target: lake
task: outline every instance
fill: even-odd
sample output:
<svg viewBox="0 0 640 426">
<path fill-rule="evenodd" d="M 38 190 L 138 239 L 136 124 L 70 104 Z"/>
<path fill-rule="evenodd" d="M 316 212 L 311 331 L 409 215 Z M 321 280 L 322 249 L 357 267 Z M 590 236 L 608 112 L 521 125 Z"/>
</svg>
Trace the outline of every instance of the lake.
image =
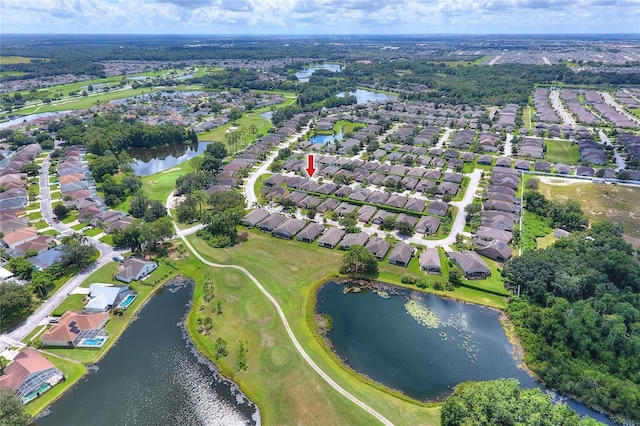
<svg viewBox="0 0 640 426">
<path fill-rule="evenodd" d="M 383 293 L 367 290 L 357 293 L 343 293 L 343 286 L 330 281 L 318 291 L 316 311 L 331 316 L 333 329 L 326 334 L 335 352 L 349 367 L 373 380 L 418 400 L 443 400 L 457 384 L 466 381 L 483 381 L 501 378 L 517 378 L 523 387 L 530 388 L 539 385 L 526 371 L 518 367 L 513 347 L 510 343 L 499 320 L 500 312 L 483 306 L 463 303 L 433 295 L 382 285 Z M 581 415 L 589 415 L 600 421 L 613 424 L 608 418 L 573 400 L 567 400 L 568 404 Z"/>
<path fill-rule="evenodd" d="M 296 76 L 300 82 L 308 82 L 311 75 L 316 71 L 320 69 L 324 69 L 333 72 L 338 72 L 342 69 L 339 64 L 321 64 L 319 65 L 314 65 L 303 69 L 295 73 Z"/>
<path fill-rule="evenodd" d="M 388 94 L 377 92 L 361 89 L 356 89 L 355 91 L 349 92 L 349 95 L 354 95 L 357 99 L 357 104 L 365 104 L 369 102 L 387 102 L 385 101 L 396 99 L 396 97 Z M 345 97 L 345 92 L 340 92 L 335 96 L 341 97 Z"/>
<path fill-rule="evenodd" d="M 141 176 L 146 176 L 170 169 L 194 157 L 203 153 L 210 142 L 199 142 L 195 144 L 170 145 L 154 148 L 133 148 L 126 151 L 135 160 L 132 166 L 136 175 Z"/>
<path fill-rule="evenodd" d="M 58 111 L 56 112 L 46 112 L 27 115 L 16 118 L 11 119 L 7 121 L 0 123 L 0 129 L 4 129 L 11 126 L 18 125 L 23 123 L 27 124 L 32 121 L 42 118 L 65 115 L 73 111 Z"/>
<path fill-rule="evenodd" d="M 133 321 L 117 343 L 97 365 L 97 371 L 88 374 L 51 407 L 48 415 L 36 421 L 37 426 L 80 425 L 236 425 L 261 424 L 258 410 L 237 388 L 231 381 L 221 380 L 215 367 L 196 351 L 182 325 L 190 304 L 193 286 L 179 279 L 151 298 L 138 314 L 139 318 Z"/>
<path fill-rule="evenodd" d="M 341 141 L 343 138 L 343 134 L 342 127 L 340 127 L 340 129 L 339 133 L 330 135 L 326 135 L 320 134 L 314 136 L 309 139 L 310 142 L 314 144 L 319 144 L 332 143 L 336 141 Z"/>
<path fill-rule="evenodd" d="M 270 120 L 272 119 L 274 111 L 268 111 L 260 114 L 260 117 Z"/>
</svg>

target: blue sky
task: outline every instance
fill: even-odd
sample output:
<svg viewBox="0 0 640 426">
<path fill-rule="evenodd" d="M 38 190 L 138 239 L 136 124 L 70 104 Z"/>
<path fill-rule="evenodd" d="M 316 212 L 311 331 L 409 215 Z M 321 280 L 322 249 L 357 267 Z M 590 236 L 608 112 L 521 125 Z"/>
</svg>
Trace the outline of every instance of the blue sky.
<svg viewBox="0 0 640 426">
<path fill-rule="evenodd" d="M 5 33 L 52 33 L 167 34 L 355 34 L 526 33 L 640 33 L 640 0 L 0 0 L 0 32 Z"/>
</svg>

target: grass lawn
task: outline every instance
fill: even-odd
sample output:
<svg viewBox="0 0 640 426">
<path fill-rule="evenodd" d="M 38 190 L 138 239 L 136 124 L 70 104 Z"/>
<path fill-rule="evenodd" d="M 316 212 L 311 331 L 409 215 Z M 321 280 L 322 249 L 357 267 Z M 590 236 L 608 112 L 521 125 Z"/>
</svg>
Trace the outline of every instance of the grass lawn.
<svg viewBox="0 0 640 426">
<path fill-rule="evenodd" d="M 353 406 L 347 413 L 343 413 L 343 401 L 333 401 L 334 395 L 295 353 L 282 328 L 272 307 L 244 276 L 233 270 L 217 269 L 203 272 L 212 287 L 216 299 L 222 301 L 224 314 L 220 316 L 214 314 L 213 307 L 215 300 L 204 302 L 204 282 L 198 281 L 194 298 L 194 306 L 188 319 L 188 326 L 198 347 L 210 357 L 214 354 L 214 340 L 221 335 L 229 342 L 247 341 L 249 348 L 249 371 L 238 372 L 235 367 L 236 354 L 232 343 L 229 357 L 217 361 L 224 375 L 237 381 L 252 400 L 258 402 L 266 425 L 296 419 L 317 419 L 324 424 L 338 423 L 345 424 L 369 422 L 373 421 Z M 332 276 L 339 268 L 343 252 L 294 241 L 283 241 L 254 230 L 249 230 L 249 241 L 229 249 L 213 249 L 195 235 L 188 239 L 203 256 L 215 262 L 242 265 L 257 277 L 282 307 L 298 339 L 315 361 L 342 386 L 378 410 L 396 424 L 439 424 L 436 407 L 431 407 L 384 390 L 380 386 L 361 377 L 339 362 L 321 341 L 313 330 L 314 286 Z M 403 274 L 426 278 L 431 282 L 447 280 L 443 277 L 430 277 L 418 271 L 416 258 L 407 269 L 380 262 L 380 279 L 395 284 L 399 283 Z M 504 298 L 458 286 L 453 292 L 438 292 L 430 288 L 432 292 L 498 307 L 504 306 Z M 472 282 L 471 284 L 505 292 L 495 263 L 491 265 L 494 275 L 491 279 Z M 198 317 L 203 320 L 211 316 L 215 325 L 210 334 L 198 331 Z M 305 405 L 302 400 L 314 403 Z M 180 269 L 190 273 L 180 264 Z M 416 286 L 406 286 L 416 290 Z"/>
<path fill-rule="evenodd" d="M 84 235 L 91 237 L 95 236 L 103 232 L 103 229 L 101 228 L 95 227 L 97 228 L 92 228 L 86 231 L 84 231 Z"/>
<path fill-rule="evenodd" d="M 113 246 L 113 237 L 110 235 L 105 235 L 99 239 L 100 241 L 105 243 L 106 244 Z"/>
<path fill-rule="evenodd" d="M 52 403 L 62 395 L 65 391 L 73 386 L 87 371 L 83 364 L 69 361 L 46 353 L 42 354 L 61 371 L 65 376 L 65 381 L 60 383 L 51 389 L 42 396 L 34 400 L 25 406 L 25 410 L 29 415 L 34 416 Z"/>
<path fill-rule="evenodd" d="M 110 315 L 109 320 L 105 328 L 110 337 L 102 348 L 96 350 L 90 349 L 57 349 L 53 348 L 47 349 L 51 353 L 79 361 L 83 363 L 94 363 L 98 361 L 118 339 L 124 331 L 129 323 L 135 316 L 137 311 L 147 298 L 151 296 L 157 289 L 159 283 L 165 281 L 178 272 L 171 268 L 165 263 L 160 261 L 157 269 L 151 273 L 144 283 L 138 282 L 131 282 L 130 287 L 138 292 L 138 296 L 132 303 L 122 316 L 114 315 Z M 81 285 L 83 287 L 88 287 L 92 284 L 98 282 L 125 285 L 113 279 L 117 266 L 116 262 L 112 262 L 99 269 L 87 278 Z M 77 309 L 78 300 L 76 296 L 83 296 L 81 295 L 72 295 L 64 301 L 70 309 Z M 71 297 L 75 298 L 67 302 Z"/>
<path fill-rule="evenodd" d="M 524 209 L 523 222 L 523 230 L 521 240 L 523 251 L 529 251 L 534 250 L 538 247 L 537 243 L 538 239 L 552 233 L 552 229 L 548 220 L 538 215 Z"/>
<path fill-rule="evenodd" d="M 187 161 L 182 163 L 177 166 L 165 171 L 148 176 L 142 178 L 143 185 L 142 188 L 143 192 L 151 199 L 161 201 L 165 203 L 168 195 L 175 189 L 175 182 L 178 177 L 192 171 L 191 164 Z"/>
<path fill-rule="evenodd" d="M 293 347 L 273 307 L 250 281 L 238 271 L 223 269 L 202 270 L 201 266 L 180 261 L 179 268 L 187 275 L 205 277 L 197 281 L 194 297 L 194 306 L 188 318 L 188 327 L 197 346 L 208 356 L 213 358 L 215 340 L 222 335 L 229 343 L 229 356 L 216 361 L 223 373 L 238 383 L 251 399 L 259 405 L 264 424 L 289 424 L 303 421 L 307 424 L 376 424 L 374 419 L 335 392 L 302 360 Z M 360 377 L 337 361 L 308 326 L 307 315 L 313 322 L 314 284 L 325 280 L 328 274 L 338 269 L 342 256 L 340 251 L 323 249 L 314 244 L 279 240 L 251 229 L 248 242 L 229 249 L 212 249 L 205 242 L 194 236 L 188 238 L 203 256 L 217 262 L 240 264 L 250 270 L 279 302 L 299 341 L 322 369 L 347 390 L 370 405 L 397 424 L 438 424 L 438 408 L 390 394 Z M 236 368 L 238 341 L 246 341 L 248 348 L 248 370 L 238 372 Z M 215 326 L 209 335 L 197 331 L 198 327 L 197 319 L 211 317 Z M 204 301 L 204 285 L 208 281 L 216 298 L 209 302 Z M 212 313 L 216 299 L 222 301 L 223 315 Z"/>
<path fill-rule="evenodd" d="M 540 178 L 540 184 L 539 191 L 549 199 L 560 200 L 574 199 L 580 202 L 583 209 L 590 221 L 596 222 L 609 220 L 622 226 L 624 234 L 635 239 L 640 239 L 640 187 L 619 185 L 597 184 L 576 180 L 571 183 L 567 181 L 544 178 Z"/>
<path fill-rule="evenodd" d="M 536 242 L 537 244 L 537 248 L 542 249 L 546 248 L 550 246 L 556 241 L 559 239 L 552 234 L 554 233 L 551 233 L 547 235 L 546 236 L 537 238 Z"/>
<path fill-rule="evenodd" d="M 54 229 L 48 229 L 50 230 L 42 231 L 41 234 L 46 235 L 55 236 L 59 235 L 59 232 Z"/>
<path fill-rule="evenodd" d="M 48 223 L 47 222 L 43 220 L 41 220 L 34 222 L 32 225 L 37 229 L 43 229 L 49 227 Z"/>
<path fill-rule="evenodd" d="M 522 117 L 524 125 L 524 126 L 527 130 L 531 130 L 532 126 L 531 118 L 533 115 L 533 113 L 530 106 L 526 106 L 528 107 L 523 108 Z"/>
<path fill-rule="evenodd" d="M 0 56 L 0 65 L 26 64 L 31 62 L 31 59 L 26 57 L 16 56 Z"/>
<path fill-rule="evenodd" d="M 72 210 L 66 218 L 59 221 L 65 224 L 68 224 L 76 220 L 78 213 L 78 211 L 76 210 Z"/>
<path fill-rule="evenodd" d="M 79 231 L 88 225 L 84 223 L 79 223 L 72 226 L 71 225 L 71 229 L 76 230 L 74 231 Z"/>
<path fill-rule="evenodd" d="M 544 143 L 546 147 L 546 152 L 544 158 L 548 161 L 555 163 L 561 163 L 569 165 L 579 164 L 580 158 L 579 146 L 570 141 L 554 140 L 544 139 Z"/>
<path fill-rule="evenodd" d="M 31 202 L 27 205 L 26 210 L 33 210 L 38 209 L 42 206 L 41 205 L 39 201 L 33 201 L 35 202 Z"/>
<path fill-rule="evenodd" d="M 22 338 L 22 342 L 27 343 L 32 340 L 35 336 L 41 334 L 39 333 L 43 332 L 43 329 L 47 327 L 46 325 L 37 326 L 37 327 L 23 339 Z"/>
<path fill-rule="evenodd" d="M 84 300 L 85 295 L 79 294 L 72 294 L 65 298 L 62 302 L 53 312 L 53 316 L 61 316 L 67 311 L 81 311 L 84 306 L 83 298 Z"/>
<path fill-rule="evenodd" d="M 264 180 L 265 180 L 272 176 L 272 174 L 268 173 L 266 173 L 258 177 L 254 186 L 254 190 L 256 195 L 258 199 L 258 202 L 261 203 L 264 201 L 262 195 L 261 191 L 264 185 Z"/>
</svg>

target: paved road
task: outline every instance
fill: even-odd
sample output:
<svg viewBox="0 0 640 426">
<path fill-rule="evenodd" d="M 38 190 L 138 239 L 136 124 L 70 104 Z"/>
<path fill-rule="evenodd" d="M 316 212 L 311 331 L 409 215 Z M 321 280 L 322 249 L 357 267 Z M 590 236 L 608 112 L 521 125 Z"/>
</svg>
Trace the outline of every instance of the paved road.
<svg viewBox="0 0 640 426">
<path fill-rule="evenodd" d="M 34 330 L 37 326 L 45 322 L 47 317 L 55 310 L 66 297 L 96 270 L 110 262 L 114 256 L 121 256 L 123 252 L 92 238 L 88 238 L 88 242 L 100 251 L 100 255 L 99 259 L 74 276 L 61 287 L 57 292 L 52 295 L 24 321 L 5 335 L 16 340 L 21 340 Z M 53 213 L 50 200 L 49 179 L 50 158 L 48 155 L 43 162 L 41 167 L 40 178 L 40 199 L 42 216 L 47 223 L 57 231 L 64 235 L 72 235 L 75 231 L 64 224 L 53 221 Z"/>
<path fill-rule="evenodd" d="M 565 125 L 569 125 L 574 128 L 576 127 L 576 123 L 572 116 L 566 111 L 560 99 L 559 95 L 559 91 L 555 90 L 550 90 L 549 95 L 553 109 L 556 111 L 563 121 Z"/>
<path fill-rule="evenodd" d="M 297 133 L 296 133 L 275 147 L 272 154 L 254 171 L 250 174 L 246 180 L 242 190 L 247 202 L 247 207 L 252 208 L 258 205 L 258 197 L 255 191 L 255 185 L 259 177 L 267 172 L 268 168 L 277 156 L 279 151 L 280 150 L 287 147 L 299 138 L 305 135 L 310 130 L 309 126 L 305 126 Z"/>
<path fill-rule="evenodd" d="M 513 145 L 512 146 L 513 134 L 511 133 L 507 133 L 506 135 L 504 149 L 504 156 L 507 157 L 511 157 L 512 153 L 512 149 Z"/>
<path fill-rule="evenodd" d="M 611 106 L 620 113 L 624 115 L 632 121 L 640 125 L 640 120 L 636 117 L 629 113 L 617 103 L 610 93 L 606 92 L 599 92 L 602 97 L 607 104 Z"/>
<path fill-rule="evenodd" d="M 448 141 L 452 132 L 453 132 L 453 129 L 449 128 L 445 128 L 445 132 L 444 133 L 439 139 L 435 146 L 437 148 L 442 149 L 444 145 L 444 143 Z"/>
<path fill-rule="evenodd" d="M 614 149 L 614 157 L 616 162 L 617 168 L 616 166 L 616 171 L 618 171 L 626 168 L 626 164 L 624 159 L 623 159 L 615 148 Z M 603 131 L 602 129 L 598 129 L 598 131 L 601 141 L 605 143 L 606 145 L 613 146 L 610 140 L 607 136 Z"/>
<path fill-rule="evenodd" d="M 290 326 L 282 309 L 276 300 L 264 287 L 248 270 L 241 266 L 235 265 L 226 265 L 213 263 L 208 261 L 201 256 L 187 240 L 183 235 L 181 239 L 194 255 L 203 263 L 209 266 L 217 268 L 229 268 L 238 270 L 245 274 L 269 300 L 276 310 L 279 316 L 282 321 L 286 331 L 295 348 L 300 355 L 309 365 L 319 375 L 335 390 L 343 396 L 373 416 L 383 424 L 390 426 L 394 424 L 374 409 L 344 389 L 322 370 L 308 354 L 301 345 L 295 336 Z M 180 233 L 176 226 L 176 232 Z"/>
</svg>

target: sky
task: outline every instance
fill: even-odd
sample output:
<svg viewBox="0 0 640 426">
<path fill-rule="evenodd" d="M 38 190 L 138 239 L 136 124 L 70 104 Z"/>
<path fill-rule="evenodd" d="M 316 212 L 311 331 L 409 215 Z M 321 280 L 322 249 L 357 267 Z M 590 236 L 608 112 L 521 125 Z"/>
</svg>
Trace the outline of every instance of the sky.
<svg viewBox="0 0 640 426">
<path fill-rule="evenodd" d="M 640 0 L 0 0 L 0 33 L 127 34 L 231 34 L 235 35 L 300 34 L 487 34 L 640 33 Z"/>
</svg>

